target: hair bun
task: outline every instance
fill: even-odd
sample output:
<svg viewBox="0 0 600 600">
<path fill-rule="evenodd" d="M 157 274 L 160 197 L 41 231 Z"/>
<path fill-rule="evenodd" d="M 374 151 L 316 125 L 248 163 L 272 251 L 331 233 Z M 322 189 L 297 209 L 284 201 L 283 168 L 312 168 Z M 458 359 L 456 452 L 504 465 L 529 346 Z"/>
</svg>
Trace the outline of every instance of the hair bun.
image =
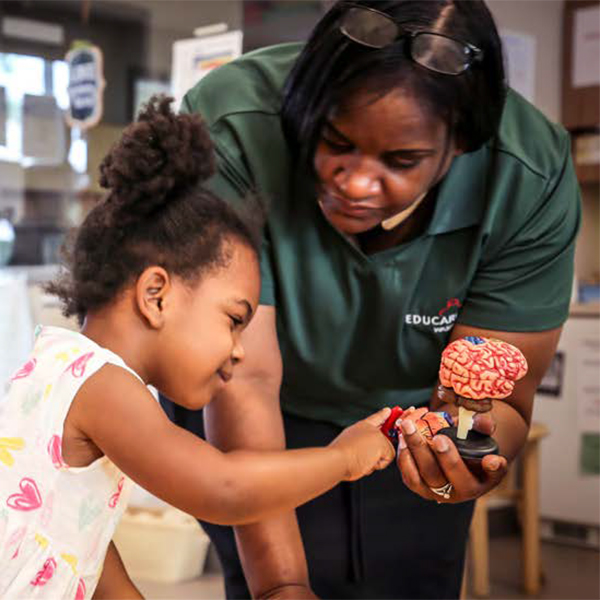
<svg viewBox="0 0 600 600">
<path fill-rule="evenodd" d="M 173 98 L 160 95 L 152 97 L 139 113 L 137 121 L 128 126 L 124 131 L 119 142 L 114 145 L 100 166 L 100 185 L 111 190 L 110 201 L 114 203 L 120 212 L 128 214 L 132 217 L 142 217 L 152 212 L 170 200 L 187 192 L 212 175 L 216 169 L 212 141 L 202 118 L 197 114 L 176 114 L 170 109 Z"/>
</svg>

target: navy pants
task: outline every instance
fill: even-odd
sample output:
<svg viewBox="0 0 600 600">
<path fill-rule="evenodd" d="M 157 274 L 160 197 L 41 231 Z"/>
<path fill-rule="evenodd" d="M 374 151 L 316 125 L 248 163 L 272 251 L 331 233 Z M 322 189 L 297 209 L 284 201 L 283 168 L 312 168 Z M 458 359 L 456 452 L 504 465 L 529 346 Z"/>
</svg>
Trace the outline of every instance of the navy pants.
<svg viewBox="0 0 600 600">
<path fill-rule="evenodd" d="M 424 500 L 406 488 L 396 467 L 392 466 L 356 482 L 344 482 L 325 494 L 298 508 L 297 513 L 307 558 L 312 589 L 321 598 L 415 599 L 419 598 L 442 599 L 459 597 L 466 541 L 473 508 L 472 502 L 453 505 Z M 200 522 L 215 545 L 223 567 L 227 599 L 245 599 L 250 597 L 236 549 L 232 528 Z M 330 424 L 284 415 L 287 443 L 289 448 L 326 445 L 340 432 L 340 428 Z M 175 423 L 202 437 L 204 433 L 201 411 L 189 411 L 161 397 L 163 408 Z"/>
</svg>

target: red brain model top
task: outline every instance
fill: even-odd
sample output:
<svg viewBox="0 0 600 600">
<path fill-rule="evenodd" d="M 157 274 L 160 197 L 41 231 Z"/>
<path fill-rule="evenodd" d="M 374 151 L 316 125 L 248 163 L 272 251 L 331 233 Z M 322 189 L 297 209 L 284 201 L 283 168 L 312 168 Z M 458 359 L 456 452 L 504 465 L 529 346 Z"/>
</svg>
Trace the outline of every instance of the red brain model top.
<svg viewBox="0 0 600 600">
<path fill-rule="evenodd" d="M 439 375 L 441 384 L 446 387 L 452 388 L 458 396 L 474 400 L 482 400 L 488 398 L 498 399 L 507 397 L 512 393 L 516 381 L 522 378 L 526 373 L 528 368 L 526 359 L 517 347 L 499 340 L 473 336 L 469 336 L 455 341 L 448 345 L 442 353 Z"/>
</svg>

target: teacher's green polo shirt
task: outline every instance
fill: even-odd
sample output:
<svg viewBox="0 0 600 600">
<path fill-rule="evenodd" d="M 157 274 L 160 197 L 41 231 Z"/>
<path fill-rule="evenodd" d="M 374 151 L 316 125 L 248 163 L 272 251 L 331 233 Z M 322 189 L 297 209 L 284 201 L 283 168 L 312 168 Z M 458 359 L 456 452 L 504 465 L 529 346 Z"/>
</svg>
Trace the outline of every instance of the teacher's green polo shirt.
<svg viewBox="0 0 600 600">
<path fill-rule="evenodd" d="M 574 245 L 580 219 L 579 192 L 570 156 L 570 139 L 563 128 L 551 122 L 515 92 L 509 92 L 498 138 L 474 152 L 456 158 L 439 188 L 435 210 L 427 230 L 414 240 L 377 254 L 365 255 L 331 226 L 320 211 L 310 180 L 293 161 L 281 130 L 280 111 L 283 83 L 302 45 L 286 44 L 252 52 L 210 73 L 185 96 L 181 110 L 203 114 L 217 149 L 219 169 L 211 187 L 226 200 L 241 201 L 255 190 L 270 203 L 263 251 L 261 303 L 276 306 L 278 336 L 284 365 L 281 401 L 283 410 L 300 417 L 347 425 L 383 406 L 425 405 L 437 380 L 440 356 L 455 322 L 502 331 L 534 332 L 559 327 L 567 317 L 572 283 Z"/>
</svg>

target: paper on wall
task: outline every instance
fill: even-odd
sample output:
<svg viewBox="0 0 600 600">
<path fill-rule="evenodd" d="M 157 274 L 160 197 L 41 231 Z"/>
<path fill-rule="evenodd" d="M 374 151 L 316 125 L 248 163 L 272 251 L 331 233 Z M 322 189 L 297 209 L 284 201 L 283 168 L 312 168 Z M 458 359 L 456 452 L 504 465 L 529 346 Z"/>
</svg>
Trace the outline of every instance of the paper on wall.
<svg viewBox="0 0 600 600">
<path fill-rule="evenodd" d="M 505 64 L 509 85 L 529 101 L 534 104 L 535 96 L 535 73 L 536 41 L 534 36 L 506 30 L 500 30 L 500 36 L 502 41 L 505 58 Z"/>
<path fill-rule="evenodd" d="M 186 92 L 190 89 L 203 77 L 213 69 L 241 55 L 243 34 L 239 29 L 225 33 L 204 37 L 174 41 L 173 48 L 172 73 L 172 90 L 176 106 L 179 107 L 181 101 Z"/>
<path fill-rule="evenodd" d="M 572 87 L 576 88 L 600 85 L 600 6 L 592 6 L 576 10 L 574 16 L 572 67 Z"/>
<path fill-rule="evenodd" d="M 0 145 L 6 145 L 6 130 L 7 112 L 6 91 L 5 87 L 0 87 Z"/>
<path fill-rule="evenodd" d="M 595 433 L 600 432 L 600 341 L 595 326 L 588 334 L 580 340 L 580 346 L 575 356 L 577 361 L 576 370 L 577 381 L 576 386 L 577 414 L 578 428 L 580 432 Z"/>
<path fill-rule="evenodd" d="M 581 435 L 580 446 L 580 471 L 582 475 L 600 475 L 600 434 L 596 433 L 584 433 Z"/>
<path fill-rule="evenodd" d="M 46 95 L 41 96 L 25 94 L 23 100 L 23 155 L 33 158 L 39 161 L 51 164 L 61 164 L 65 161 L 66 149 L 66 130 L 62 112 L 59 107 L 54 96 Z"/>
<path fill-rule="evenodd" d="M 2 298 L 0 305 L 0 400 L 4 392 L 4 387 L 8 380 L 23 364 L 31 351 L 33 343 L 33 322 L 27 288 L 27 279 L 25 273 L 13 274 L 6 271 L 0 273 L 0 294 Z"/>
</svg>

